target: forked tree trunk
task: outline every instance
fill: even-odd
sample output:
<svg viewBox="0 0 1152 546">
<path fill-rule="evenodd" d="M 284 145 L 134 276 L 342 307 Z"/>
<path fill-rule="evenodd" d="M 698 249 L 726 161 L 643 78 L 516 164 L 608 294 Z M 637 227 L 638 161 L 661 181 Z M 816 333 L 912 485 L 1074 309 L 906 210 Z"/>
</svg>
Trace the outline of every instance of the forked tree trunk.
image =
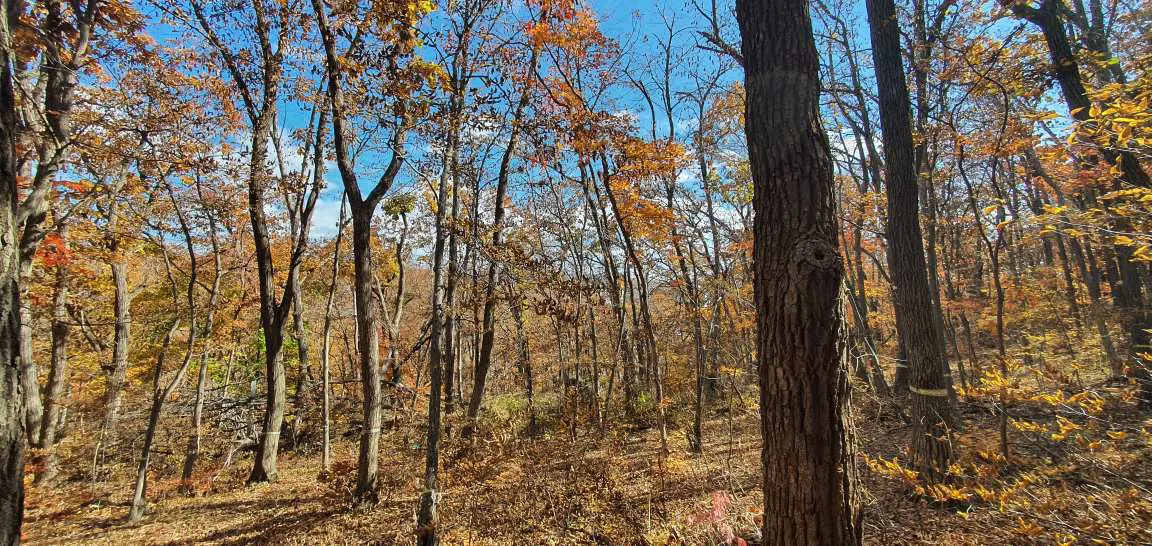
<svg viewBox="0 0 1152 546">
<path fill-rule="evenodd" d="M 250 167 L 252 171 L 248 191 L 248 205 L 258 270 L 261 324 L 265 341 L 265 408 L 261 434 L 258 441 L 253 468 L 248 478 L 249 483 L 273 481 L 277 478 L 277 461 L 281 430 L 285 414 L 286 396 L 286 385 L 283 361 L 283 339 L 284 325 L 283 314 L 278 309 L 284 305 L 277 303 L 273 259 L 265 212 L 264 191 L 270 174 L 266 172 L 267 146 L 271 132 L 272 112 L 262 112 L 257 119 L 253 131 Z M 290 300 L 293 294 L 284 294 L 282 298 Z M 291 293 L 292 283 L 288 282 L 287 291 Z"/>
<path fill-rule="evenodd" d="M 861 520 L 856 487 L 855 449 L 851 427 L 840 298 L 843 266 L 837 247 L 838 222 L 831 156 L 827 138 L 820 123 L 818 59 L 806 0 L 738 0 L 736 10 L 742 38 L 746 93 L 746 133 L 754 190 L 754 289 L 757 317 L 764 504 L 763 543 L 777 546 L 861 544 Z"/>
</svg>

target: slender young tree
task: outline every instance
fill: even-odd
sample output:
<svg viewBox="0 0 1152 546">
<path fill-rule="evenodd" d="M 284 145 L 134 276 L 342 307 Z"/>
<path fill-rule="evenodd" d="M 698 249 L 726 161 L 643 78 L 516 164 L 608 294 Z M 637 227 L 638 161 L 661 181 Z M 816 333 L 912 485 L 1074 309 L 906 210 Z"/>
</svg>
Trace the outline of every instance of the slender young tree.
<svg viewBox="0 0 1152 546">
<path fill-rule="evenodd" d="M 330 282 L 324 316 L 321 355 L 322 410 L 322 427 L 323 431 L 322 450 L 322 462 L 325 472 L 331 469 L 330 392 L 330 371 L 331 337 L 334 301 L 339 275 L 339 268 L 344 231 L 347 223 L 347 217 L 346 196 L 342 196 L 333 253 Z"/>
<path fill-rule="evenodd" d="M 192 361 L 197 337 L 196 308 L 196 291 L 198 284 L 198 271 L 196 250 L 189 221 L 177 200 L 171 181 L 165 179 L 166 193 L 175 213 L 188 257 L 188 277 L 185 289 L 185 303 L 187 307 L 187 337 L 185 351 L 180 365 L 167 383 L 163 383 L 164 368 L 172 340 L 179 328 L 181 320 L 178 315 L 171 320 L 171 324 L 163 338 L 152 375 L 152 399 L 133 491 L 133 496 L 127 519 L 128 523 L 137 523 L 144 517 L 147 505 L 147 481 L 152 447 L 166 400 L 183 381 Z M 172 309 L 179 312 L 179 290 L 173 271 L 173 267 L 164 238 L 167 234 L 159 233 L 154 242 L 161 248 L 170 289 Z"/>
<path fill-rule="evenodd" d="M 212 211 L 205 198 L 203 177 L 198 174 L 194 177 L 197 201 L 202 211 L 206 223 L 213 265 L 213 277 L 208 289 L 209 295 L 201 336 L 209 340 L 214 337 L 215 320 L 224 272 L 222 257 L 223 253 L 219 242 L 217 214 Z M 200 353 L 193 411 L 185 456 L 181 474 L 181 489 L 187 494 L 194 493 L 192 479 L 197 460 L 200 454 L 206 386 L 208 379 L 208 365 L 212 350 L 206 345 Z"/>
<path fill-rule="evenodd" d="M 443 171 L 440 176 L 436 196 L 440 206 L 436 207 L 433 258 L 433 277 L 429 350 L 429 365 L 430 385 L 424 480 L 424 486 L 417 514 L 417 546 L 435 546 L 439 544 L 438 527 L 438 506 L 440 494 L 437 490 L 439 479 L 439 462 L 441 435 L 441 414 L 443 362 L 444 323 L 445 262 L 445 247 L 447 242 L 445 205 L 448 199 L 449 185 L 447 172 Z M 456 153 L 451 148 L 445 153 Z"/>
<path fill-rule="evenodd" d="M 854 440 L 851 425 L 840 299 L 843 265 L 837 245 L 838 223 L 829 145 L 820 120 L 820 89 L 818 61 L 807 0 L 739 0 L 736 7 L 745 71 L 746 103 L 745 108 L 746 134 L 754 191 L 754 294 L 757 316 L 764 506 L 763 543 L 783 546 L 829 544 L 848 545 L 861 544 L 861 513 L 858 506 Z"/>
<path fill-rule="evenodd" d="M 495 341 L 495 315 L 497 282 L 500 274 L 500 260 L 494 257 L 489 263 L 483 299 L 483 316 L 481 340 L 475 372 L 474 383 L 467 412 L 467 421 L 462 432 L 462 437 L 469 438 L 473 433 L 483 396 Z M 505 216 L 505 198 L 507 194 L 512 163 L 520 136 L 526 108 L 531 97 L 532 85 L 532 75 L 535 71 L 540 48 L 532 48 L 521 92 L 515 109 L 507 142 L 500 163 L 494 205 L 495 209 L 492 226 L 492 249 L 499 250 L 502 245 Z"/>
</svg>

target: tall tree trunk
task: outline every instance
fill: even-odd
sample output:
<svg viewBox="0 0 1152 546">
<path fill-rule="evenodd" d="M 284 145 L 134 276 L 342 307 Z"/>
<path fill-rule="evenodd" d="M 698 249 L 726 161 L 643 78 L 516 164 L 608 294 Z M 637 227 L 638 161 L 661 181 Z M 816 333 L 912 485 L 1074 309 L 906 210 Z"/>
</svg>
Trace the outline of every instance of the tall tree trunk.
<svg viewBox="0 0 1152 546">
<path fill-rule="evenodd" d="M 352 200 L 352 237 L 358 329 L 357 342 L 360 358 L 363 405 L 363 429 L 361 433 L 356 488 L 353 495 L 360 503 L 375 503 L 378 499 L 377 485 L 379 440 L 382 423 L 381 396 L 381 376 L 379 362 L 378 314 L 372 287 L 373 279 L 371 245 L 372 229 L 371 224 L 375 206 Z"/>
<path fill-rule="evenodd" d="M 69 270 L 66 256 L 60 256 L 55 268 L 55 283 L 53 297 L 52 316 L 50 370 L 45 392 L 44 412 L 39 433 L 39 444 L 45 451 L 41 459 L 41 471 L 36 475 L 35 484 L 45 484 L 51 482 L 57 473 L 57 458 L 55 453 L 58 431 L 58 422 L 64 406 L 68 376 L 68 344 L 71 328 L 67 310 L 69 294 Z M 57 232 L 62 244 L 67 245 L 68 237 L 68 224 L 58 219 Z"/>
<path fill-rule="evenodd" d="M 1121 378 L 1124 374 L 1124 364 L 1117 351 L 1107 324 L 1104 318 L 1105 309 L 1103 309 L 1100 273 L 1094 253 L 1089 243 L 1082 245 L 1077 237 L 1069 237 L 1068 240 L 1073 259 L 1090 298 L 1091 306 L 1089 312 L 1089 319 L 1094 325 L 1105 353 L 1105 359 L 1113 378 Z"/>
<path fill-rule="evenodd" d="M 840 299 L 843 265 L 837 249 L 838 224 L 831 155 L 819 114 L 819 66 L 806 0 L 738 0 L 736 9 L 745 63 L 746 133 L 755 197 L 754 287 L 757 317 L 764 504 L 763 542 L 776 545 L 860 544 L 862 528 L 856 488 L 855 448 L 851 428 Z"/>
<path fill-rule="evenodd" d="M 286 402 L 286 385 L 283 361 L 283 346 L 284 324 L 276 297 L 275 277 L 271 244 L 265 214 L 264 190 L 270 174 L 266 172 L 267 146 L 271 132 L 271 112 L 267 111 L 260 115 L 253 129 L 252 145 L 250 163 L 251 175 L 248 186 L 248 207 L 257 260 L 261 322 L 265 344 L 265 407 L 261 434 L 258 441 L 253 468 L 248 478 L 249 483 L 275 481 L 277 477 L 277 459 Z M 281 297 L 290 301 L 293 295 L 286 293 Z M 291 281 L 285 292 L 291 292 Z"/>
<path fill-rule="evenodd" d="M 0 544 L 17 546 L 20 542 L 24 503 L 24 423 L 23 400 L 21 396 L 19 340 L 19 261 L 17 207 L 18 194 L 15 151 L 16 121 L 13 67 L 16 61 L 12 40 L 11 24 L 15 22 L 17 14 L 9 13 L 10 2 L 0 2 Z"/>
<path fill-rule="evenodd" d="M 33 327 L 33 320 L 30 297 L 28 293 L 28 279 L 31 273 L 32 259 L 25 255 L 28 244 L 21 244 L 19 269 L 20 273 L 20 293 L 18 298 L 19 310 L 19 343 L 18 356 L 20 363 L 20 375 L 22 393 L 26 436 L 31 447 L 39 447 L 39 437 L 37 433 L 41 428 L 41 421 L 43 414 L 43 404 L 40 394 L 39 369 L 34 360 L 32 331 Z"/>
<path fill-rule="evenodd" d="M 936 317 L 935 306 L 926 263 L 919 219 L 920 208 L 912 132 L 910 100 L 902 63 L 899 25 L 894 0 L 867 0 L 867 7 L 878 91 L 885 159 L 887 204 L 887 235 L 897 328 L 907 352 L 911 397 L 910 410 L 912 421 L 911 457 L 922 478 L 935 482 L 945 476 L 952 458 L 950 430 L 953 419 L 948 394 L 947 365 L 943 351 L 943 336 Z"/>
<path fill-rule="evenodd" d="M 517 365 L 523 375 L 525 383 L 525 392 L 528 408 L 528 420 L 527 433 L 530 438 L 537 434 L 537 420 L 534 396 L 534 380 L 530 356 L 530 352 L 523 316 L 523 295 L 509 282 L 510 297 L 508 303 L 516 328 L 516 339 Z"/>
<path fill-rule="evenodd" d="M 455 401 L 453 394 L 454 373 L 459 365 L 460 343 L 458 318 L 460 314 L 457 308 L 456 292 L 460 275 L 458 233 L 460 227 L 459 223 L 461 178 L 458 153 L 453 153 L 449 160 L 449 166 L 452 182 L 448 242 L 448 260 L 445 293 L 444 360 L 445 369 L 443 375 L 444 381 L 442 386 L 446 400 L 445 415 L 449 415 L 454 411 Z M 451 423 L 444 423 L 444 436 L 451 436 Z M 449 137 L 457 141 L 451 148 L 456 151 L 459 145 L 456 131 Z"/>
<path fill-rule="evenodd" d="M 265 343 L 265 403 L 262 431 L 258 439 L 253 468 L 248 477 L 248 483 L 274 481 L 277 477 L 277 457 L 285 410 L 285 394 L 286 386 L 283 363 L 283 343 L 284 327 L 293 299 L 300 262 L 307 245 L 312 208 L 318 195 L 317 187 L 313 185 L 308 202 L 302 206 L 296 233 L 291 234 L 292 243 L 287 277 L 278 300 L 271 239 L 269 235 L 265 194 L 272 176 L 268 168 L 268 145 L 271 141 L 278 109 L 284 54 L 291 40 L 285 28 L 289 23 L 288 5 L 251 1 L 254 40 L 258 45 L 259 56 L 253 60 L 259 68 L 255 77 L 241 70 L 237 53 L 226 44 L 205 12 L 202 0 L 188 0 L 199 30 L 219 54 L 241 97 L 251 134 L 248 167 L 247 202 L 258 274 L 261 327 Z M 279 34 L 273 46 L 273 34 Z"/>
<path fill-rule="evenodd" d="M 97 458 L 108 440 L 108 436 L 115 430 L 118 421 L 123 389 L 127 373 L 132 320 L 130 312 L 131 297 L 127 284 L 126 264 L 121 257 L 115 257 L 110 264 L 111 273 L 114 289 L 114 327 L 111 363 L 104 369 L 105 373 L 104 413 L 101 423 L 97 448 Z M 110 252 L 118 252 L 119 246 L 118 240 L 114 247 L 110 248 Z"/>
</svg>

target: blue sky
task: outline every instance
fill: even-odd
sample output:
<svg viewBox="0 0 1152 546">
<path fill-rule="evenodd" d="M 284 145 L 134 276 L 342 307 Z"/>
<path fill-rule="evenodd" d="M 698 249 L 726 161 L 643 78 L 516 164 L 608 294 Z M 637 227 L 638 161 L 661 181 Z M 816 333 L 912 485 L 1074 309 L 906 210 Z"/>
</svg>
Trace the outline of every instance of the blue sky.
<svg viewBox="0 0 1152 546">
<path fill-rule="evenodd" d="M 694 45 L 698 39 L 694 27 L 704 23 L 690 0 L 674 0 L 641 3 L 624 0 L 591 0 L 587 5 L 601 18 L 601 31 L 607 36 L 620 42 L 629 58 L 626 62 L 634 67 L 643 64 L 645 56 L 656 54 L 659 42 L 666 34 L 665 19 L 673 19 L 679 30 L 675 42 L 677 48 L 704 70 L 714 67 L 717 61 L 712 54 L 696 49 Z M 312 236 L 328 237 L 334 234 L 339 212 L 342 184 L 334 165 L 329 165 L 327 172 L 328 187 L 319 202 L 313 223 Z M 628 110 L 635 115 L 641 136 L 648 137 L 651 115 L 640 94 L 625 84 L 616 91 L 614 110 Z M 281 98 L 281 121 L 284 146 L 290 156 L 298 155 L 298 148 L 289 144 L 288 134 L 309 124 L 309 107 Z M 696 126 L 696 115 L 687 107 L 676 113 L 674 124 L 678 135 L 683 141 Z M 696 86 L 687 71 L 696 69 L 686 60 L 673 74 L 673 88 L 687 92 Z M 412 169 L 406 169 L 394 191 L 419 191 L 418 182 L 414 181 Z M 150 30 L 151 34 L 161 40 L 174 38 L 176 33 L 164 25 L 156 24 Z M 362 165 L 361 181 L 366 186 L 377 179 L 369 165 Z M 743 77 L 738 68 L 727 72 L 722 81 L 726 83 Z M 683 183 L 693 184 L 698 176 L 691 169 L 680 176 Z M 862 2 L 854 2 L 855 21 L 864 21 Z M 419 158 L 427 148 L 427 143 L 418 143 L 410 157 Z M 661 137 L 669 130 L 661 115 L 657 118 L 658 131 Z M 732 3 L 721 0 L 719 9 L 726 17 L 730 12 Z M 288 159 L 288 168 L 298 168 L 299 160 Z M 866 41 L 868 32 L 862 32 L 860 38 Z M 372 162 L 372 158 L 364 157 L 362 163 Z M 706 5 L 710 0 L 699 0 Z M 442 11 L 434 17 L 443 17 Z"/>
</svg>

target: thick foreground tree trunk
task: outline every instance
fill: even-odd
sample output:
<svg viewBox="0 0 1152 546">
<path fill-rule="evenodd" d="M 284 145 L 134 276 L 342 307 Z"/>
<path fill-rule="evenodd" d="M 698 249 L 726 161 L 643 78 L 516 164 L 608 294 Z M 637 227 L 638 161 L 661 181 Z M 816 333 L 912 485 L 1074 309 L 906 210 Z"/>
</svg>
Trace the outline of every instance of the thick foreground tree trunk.
<svg viewBox="0 0 1152 546">
<path fill-rule="evenodd" d="M 852 545 L 861 543 L 861 519 L 856 490 L 855 446 L 849 418 L 848 377 L 842 334 L 842 310 L 840 300 L 843 265 L 837 246 L 837 216 L 832 166 L 827 138 L 820 123 L 818 59 L 806 0 L 738 0 L 737 11 L 745 63 L 746 107 L 746 133 L 755 194 L 754 248 L 757 318 L 764 501 L 763 544 L 779 545 Z"/>
<path fill-rule="evenodd" d="M 19 369 L 19 259 L 16 215 L 17 191 L 15 157 L 15 101 L 11 67 L 15 61 L 12 48 L 12 39 L 9 26 L 8 2 L 0 2 L 0 545 L 16 545 L 20 543 L 24 500 L 23 469 L 24 428 Z"/>
</svg>

